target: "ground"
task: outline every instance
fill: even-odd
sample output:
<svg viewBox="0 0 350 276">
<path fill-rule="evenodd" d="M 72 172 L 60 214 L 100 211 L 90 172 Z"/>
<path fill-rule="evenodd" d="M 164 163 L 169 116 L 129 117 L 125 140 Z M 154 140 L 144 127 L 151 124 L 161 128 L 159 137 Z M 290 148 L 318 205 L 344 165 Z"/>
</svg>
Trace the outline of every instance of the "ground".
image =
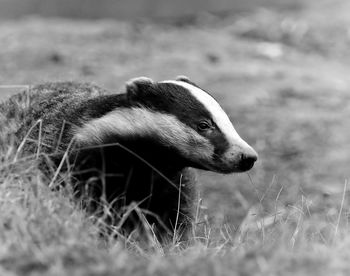
<svg viewBox="0 0 350 276">
<path fill-rule="evenodd" d="M 5 146 L 0 161 L 0 211 L 0 238 L 2 245 L 0 252 L 0 269 L 2 275 L 141 275 L 310 275 L 345 275 L 349 273 L 350 239 L 348 223 L 349 197 L 347 192 L 350 158 L 350 97 L 349 4 L 345 1 L 309 1 L 302 9 L 284 10 L 263 9 L 240 15 L 211 15 L 193 18 L 186 24 L 156 24 L 151 22 L 81 21 L 30 18 L 0 23 L 0 98 L 5 99 L 11 94 L 25 89 L 25 85 L 57 80 L 91 81 L 116 92 L 122 91 L 124 83 L 130 78 L 145 75 L 156 80 L 172 79 L 178 75 L 185 75 L 214 95 L 228 113 L 241 136 L 259 152 L 259 161 L 249 174 L 226 175 L 199 172 L 198 221 L 192 244 L 185 247 L 176 242 L 169 248 L 162 248 L 155 243 L 148 249 L 112 239 L 99 238 L 98 223 L 77 208 L 68 192 L 52 192 L 38 178 L 33 168 L 13 166 L 13 149 Z"/>
</svg>

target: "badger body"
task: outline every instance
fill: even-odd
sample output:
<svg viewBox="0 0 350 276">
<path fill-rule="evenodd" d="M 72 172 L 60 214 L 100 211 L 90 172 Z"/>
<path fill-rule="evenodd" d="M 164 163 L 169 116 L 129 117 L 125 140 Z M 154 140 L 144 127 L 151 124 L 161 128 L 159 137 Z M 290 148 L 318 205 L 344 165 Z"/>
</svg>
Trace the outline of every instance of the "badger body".
<svg viewBox="0 0 350 276">
<path fill-rule="evenodd" d="M 72 83 L 52 83 L 33 87 L 29 95 L 30 103 L 26 112 L 26 120 L 17 132 L 17 136 L 21 142 L 25 137 L 24 152 L 31 155 L 40 151 L 42 156 L 40 166 L 46 175 L 57 176 L 58 169 L 62 172 L 69 171 L 69 180 L 73 185 L 77 197 L 84 199 L 86 208 L 97 213 L 106 202 L 111 209 L 110 221 L 128 233 L 139 226 L 142 219 L 139 212 L 128 212 L 125 207 L 134 204 L 135 209 L 144 211 L 143 215 L 161 240 L 170 238 L 175 228 L 184 235 L 190 228 L 195 200 L 195 176 L 191 167 L 225 173 L 248 171 L 257 159 L 257 153 L 239 137 L 227 116 L 213 97 L 185 77 L 180 77 L 176 80 L 158 82 L 142 77 L 130 80 L 126 85 L 125 94 L 111 94 L 97 86 Z M 130 216 L 126 219 L 122 216 L 126 213 Z M 37 127 L 31 127 L 38 121 Z"/>
</svg>

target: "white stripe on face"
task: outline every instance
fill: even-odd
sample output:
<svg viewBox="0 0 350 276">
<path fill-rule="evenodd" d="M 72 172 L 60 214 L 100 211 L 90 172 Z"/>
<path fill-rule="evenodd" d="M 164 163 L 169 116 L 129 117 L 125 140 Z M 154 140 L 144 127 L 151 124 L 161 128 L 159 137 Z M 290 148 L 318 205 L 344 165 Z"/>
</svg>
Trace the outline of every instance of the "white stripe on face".
<svg viewBox="0 0 350 276">
<path fill-rule="evenodd" d="M 114 110 L 102 117 L 90 121 L 75 130 L 75 139 L 83 145 L 99 145 L 104 143 L 104 139 L 110 135 L 119 135 L 125 137 L 154 137 L 155 140 L 159 140 L 162 144 L 176 148 L 188 159 L 197 163 L 209 160 L 214 152 L 213 146 L 203 137 L 194 130 L 190 128 L 178 120 L 175 116 L 154 112 L 148 109 L 142 108 L 119 108 Z M 194 146 L 192 141 L 196 141 Z"/>
<path fill-rule="evenodd" d="M 175 84 L 181 86 L 189 91 L 199 102 L 203 104 L 206 109 L 208 110 L 211 115 L 213 120 L 217 126 L 220 130 L 225 136 L 230 145 L 234 147 L 239 147 L 243 149 L 241 150 L 248 149 L 252 149 L 239 135 L 234 128 L 230 120 L 227 115 L 215 99 L 207 93 L 201 89 L 197 87 L 186 82 L 180 81 L 165 81 L 162 83 L 170 83 Z"/>
</svg>

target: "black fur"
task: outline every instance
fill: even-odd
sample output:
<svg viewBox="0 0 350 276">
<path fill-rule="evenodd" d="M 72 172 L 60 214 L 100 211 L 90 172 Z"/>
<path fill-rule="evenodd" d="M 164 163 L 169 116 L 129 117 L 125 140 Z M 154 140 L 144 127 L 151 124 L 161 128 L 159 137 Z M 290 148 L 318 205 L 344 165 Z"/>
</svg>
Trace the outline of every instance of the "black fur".
<svg viewBox="0 0 350 276">
<path fill-rule="evenodd" d="M 177 220 L 177 228 L 184 235 L 190 228 L 193 213 L 195 180 L 192 170 L 186 167 L 192 165 L 179 156 L 176 149 L 166 148 L 150 137 L 119 137 L 115 134 L 104 139 L 104 144 L 86 148 L 82 145 L 74 145 L 69 152 L 70 168 L 72 172 L 71 180 L 78 198 L 83 198 L 85 207 L 93 212 L 100 212 L 102 203 L 107 202 L 112 206 L 112 215 L 107 219 L 114 225 L 118 225 L 123 214 L 123 208 L 135 202 L 140 209 L 147 210 L 145 216 L 154 229 L 159 239 L 163 241 L 171 238 Z M 144 87 L 139 93 L 115 94 L 106 94 L 105 90 L 88 84 L 62 83 L 52 83 L 33 87 L 29 96 L 31 104 L 26 108 L 26 119 L 22 126 L 17 132 L 19 143 L 27 133 L 29 128 L 39 119 L 43 120 L 41 152 L 50 157 L 47 164 L 47 158 L 43 158 L 40 165 L 46 175 L 52 178 L 52 171 L 58 167 L 73 137 L 73 126 L 81 126 L 90 120 L 100 117 L 117 108 L 141 106 L 164 112 L 177 112 L 174 108 L 178 108 L 177 116 L 183 117 L 188 116 L 174 93 L 184 93 L 170 85 L 151 85 L 147 91 Z M 37 149 L 37 143 L 39 132 L 39 126 L 32 131 L 30 137 L 33 141 L 27 141 L 24 148 L 25 154 L 34 154 Z M 127 234 L 140 225 L 137 213 L 133 212 L 123 224 L 121 230 Z M 190 99 L 185 99 L 183 103 L 188 101 L 187 107 L 199 116 L 204 115 L 198 111 L 198 106 Z M 168 90 L 170 97 L 168 103 L 156 96 L 156 92 L 164 93 Z M 136 153 L 157 169 L 155 170 L 137 157 L 132 152 Z M 178 202 L 179 195 L 181 199 L 179 207 Z M 177 215 L 178 207 L 181 212 Z M 119 146 L 115 143 L 120 143 L 123 147 Z M 64 165 L 62 172 L 66 170 Z M 52 162 L 54 166 L 50 168 Z"/>
</svg>

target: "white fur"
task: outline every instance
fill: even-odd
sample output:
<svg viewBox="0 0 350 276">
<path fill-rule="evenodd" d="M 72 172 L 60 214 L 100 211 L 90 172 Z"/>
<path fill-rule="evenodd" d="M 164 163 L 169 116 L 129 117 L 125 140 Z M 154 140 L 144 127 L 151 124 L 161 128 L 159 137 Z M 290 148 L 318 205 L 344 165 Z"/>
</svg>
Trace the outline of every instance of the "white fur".
<svg viewBox="0 0 350 276">
<path fill-rule="evenodd" d="M 226 137 L 232 148 L 238 148 L 244 151 L 248 151 L 254 154 L 255 152 L 239 135 L 233 126 L 230 120 L 227 115 L 215 99 L 207 93 L 201 89 L 197 87 L 186 82 L 180 81 L 164 81 L 164 83 L 172 83 L 183 87 L 189 91 L 197 100 L 203 104 L 205 108 L 209 111 L 211 115 L 213 120 L 221 131 Z"/>
<path fill-rule="evenodd" d="M 183 155 L 192 160 L 210 160 L 214 150 L 213 145 L 198 133 L 181 122 L 174 116 L 156 112 L 143 108 L 119 108 L 114 110 L 102 117 L 88 122 L 81 127 L 75 130 L 75 138 L 79 143 L 90 145 L 102 144 L 106 135 L 116 134 L 125 137 L 132 136 L 141 137 L 150 136 L 160 140 L 163 144 L 174 147 L 181 151 Z"/>
</svg>

